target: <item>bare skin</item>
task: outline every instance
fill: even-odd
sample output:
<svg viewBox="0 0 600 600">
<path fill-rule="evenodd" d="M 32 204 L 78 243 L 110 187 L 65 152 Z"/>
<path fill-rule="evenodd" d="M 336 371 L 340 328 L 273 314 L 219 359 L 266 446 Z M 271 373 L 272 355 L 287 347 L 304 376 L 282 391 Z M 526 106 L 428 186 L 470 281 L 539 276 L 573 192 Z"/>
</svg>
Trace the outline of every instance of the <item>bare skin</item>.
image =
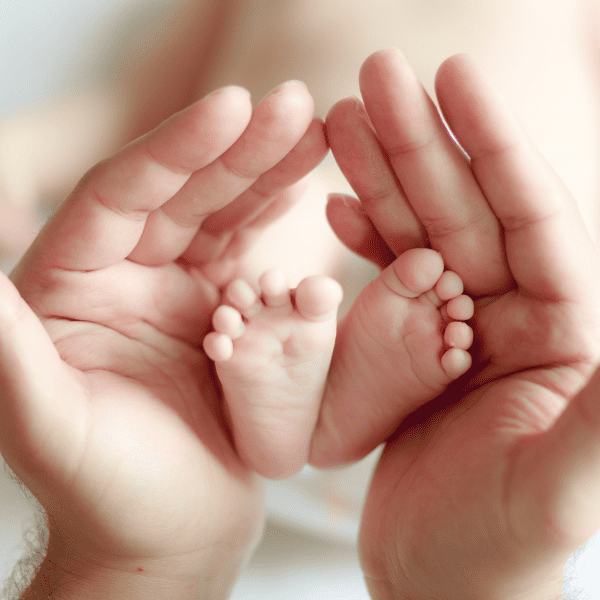
<svg viewBox="0 0 600 600">
<path fill-rule="evenodd" d="M 596 167 L 600 162 L 599 72 L 597 58 L 600 45 L 600 14 L 596 0 L 571 0 L 564 2 L 505 0 L 448 0 L 431 5 L 420 0 L 365 0 L 351 3 L 324 3 L 319 0 L 270 0 L 258 3 L 247 0 L 179 0 L 162 6 L 156 20 L 143 13 L 123 45 L 124 50 L 110 66 L 106 79 L 96 89 L 78 90 L 74 97 L 27 118 L 0 125 L 0 163 L 7 159 L 0 167 L 0 207 L 16 225 L 3 231 L 5 252 L 21 255 L 37 225 L 31 207 L 40 201 L 60 202 L 89 166 L 156 125 L 174 111 L 218 87 L 229 84 L 245 85 L 258 100 L 282 80 L 294 78 L 304 81 L 315 95 L 318 115 L 323 115 L 342 97 L 359 93 L 355 75 L 367 55 L 382 47 L 400 47 L 432 96 L 435 70 L 445 57 L 466 51 L 489 73 L 517 112 L 531 136 L 573 192 L 593 236 L 600 237 L 600 178 Z M 333 273 L 331 254 L 341 250 L 325 228 L 319 231 L 321 245 L 296 243 L 298 248 L 291 247 L 288 231 L 320 221 L 324 203 L 321 195 L 307 208 L 268 233 L 271 247 L 286 245 L 290 255 L 285 267 L 302 277 L 315 272 Z M 325 167 L 317 175 L 329 191 L 341 189 L 341 179 L 336 170 Z M 270 253 L 255 251 L 255 260 L 262 261 Z M 258 275 L 273 264 L 258 265 Z"/>
<path fill-rule="evenodd" d="M 355 444 L 367 449 L 396 428 L 404 416 L 441 393 L 449 383 L 467 371 L 472 363 L 468 350 L 472 342 L 472 330 L 464 321 L 473 317 L 473 301 L 463 294 L 463 283 L 455 273 L 445 271 L 441 255 L 429 249 L 417 249 L 406 252 L 363 290 L 342 324 L 336 341 L 336 310 L 342 298 L 341 287 L 333 280 L 323 276 L 304 279 L 294 292 L 293 303 L 282 272 L 268 272 L 260 279 L 260 296 L 244 281 L 232 282 L 225 293 L 225 303 L 213 315 L 214 332 L 205 337 L 204 347 L 209 357 L 216 361 L 217 373 L 224 391 L 238 451 L 255 470 L 268 477 L 284 477 L 295 473 L 306 463 L 312 434 L 321 403 L 345 407 L 350 429 L 335 431 L 340 437 L 351 435 Z M 373 420 L 386 423 L 386 432 L 372 426 Z M 335 340 L 334 370 L 329 370 Z M 364 426 L 360 432 L 352 425 L 359 420 Z"/>
<path fill-rule="evenodd" d="M 457 151 L 420 83 L 402 56 L 394 51 L 380 51 L 365 61 L 360 78 L 365 107 L 380 144 L 372 155 L 331 139 L 334 154 L 365 200 L 362 207 L 334 198 L 329 207 L 330 222 L 343 241 L 384 267 L 409 238 L 412 244 L 431 244 L 463 279 L 466 291 L 476 296 L 474 326 L 477 345 L 473 375 L 406 419 L 388 442 L 371 483 L 361 528 L 360 543 L 362 562 L 372 598 L 533 599 L 560 598 L 565 560 L 598 529 L 598 394 L 600 390 L 598 376 L 582 391 L 600 360 L 599 256 L 567 189 L 522 131 L 516 119 L 470 60 L 461 55 L 444 62 L 437 75 L 437 95 L 447 120 L 470 160 Z M 356 101 L 341 104 L 329 118 L 363 149 L 369 123 L 356 112 Z M 395 210 L 413 215 L 412 226 L 394 230 L 382 216 Z M 390 177 L 373 177 L 373 164 L 384 165 L 398 182 L 390 188 Z M 324 427 L 321 445 L 340 446 Z M 351 436 L 343 449 L 348 456 L 355 453 Z"/>
<path fill-rule="evenodd" d="M 25 598 L 35 598 L 62 584 L 61 597 L 162 597 L 224 597 L 259 528 L 258 489 L 232 448 L 217 404 L 222 400 L 196 347 L 217 301 L 205 277 L 196 278 L 185 259 L 153 267 L 125 259 L 141 239 L 147 211 L 167 202 L 187 180 L 181 168 L 186 158 L 203 156 L 195 168 L 201 169 L 209 153 L 179 137 L 210 114 L 210 105 L 199 105 L 92 171 L 44 230 L 10 281 L 0 278 L 1 407 L 0 436 L 2 452 L 17 473 L 55 514 L 49 557 Z M 373 598 L 558 598 L 564 559 L 598 528 L 598 401 L 600 377 L 589 378 L 599 360 L 598 256 L 569 194 L 483 78 L 463 56 L 446 62 L 438 73 L 438 94 L 449 123 L 472 160 L 459 153 L 444 154 L 453 175 L 450 197 L 459 202 L 436 223 L 427 214 L 429 196 L 403 187 L 379 197 L 399 209 L 409 202 L 419 225 L 410 237 L 432 240 L 444 256 L 448 250 L 468 291 L 478 284 L 469 271 L 488 274 L 479 292 L 475 332 L 481 349 L 476 358 L 477 376 L 410 416 L 389 442 L 375 474 L 365 512 L 360 542 L 364 569 Z M 406 178 L 405 159 L 435 183 L 436 152 L 448 149 L 445 130 L 433 128 L 434 144 L 420 145 L 414 134 L 432 129 L 412 128 L 411 109 L 417 109 L 420 125 L 436 123 L 414 75 L 396 54 L 383 51 L 366 62 L 362 75 L 367 109 L 383 145 L 382 158 L 401 147 L 392 167 L 400 180 Z M 330 222 L 347 245 L 387 268 L 398 252 L 377 215 L 334 200 L 329 205 Z M 236 94 L 228 97 L 226 122 L 193 140 L 212 140 L 212 151 L 227 153 L 241 135 L 252 110 Z M 501 232 L 474 258 L 460 237 L 480 239 L 482 225 Z M 164 155 L 157 165 L 147 152 L 160 148 L 178 159 L 174 170 Z M 271 204 L 253 224 L 266 222 L 278 212 Z M 149 578 L 139 576 L 140 559 L 151 562 Z M 369 89 L 384 102 L 369 107 Z M 118 443 L 135 436 L 136 448 Z M 478 219 L 455 220 L 475 210 Z M 192 330 L 194 345 L 181 341 Z M 367 168 L 359 157 L 354 172 Z M 358 224 L 362 237 L 346 226 Z M 174 368 L 179 384 L 167 375 Z"/>
<path fill-rule="evenodd" d="M 420 248 L 405 251 L 361 292 L 340 325 L 323 400 L 318 427 L 312 441 L 310 459 L 322 466 L 334 466 L 360 459 L 386 439 L 412 411 L 436 397 L 454 380 L 467 372 L 471 365 L 471 357 L 468 351 L 473 340 L 471 327 L 465 322 L 473 317 L 474 304 L 471 298 L 463 294 L 463 282 L 457 274 L 444 269 L 444 262 L 440 254 L 429 249 Z M 349 442 L 353 452 L 348 453 Z"/>
<path fill-rule="evenodd" d="M 220 393 L 200 346 L 219 298 L 218 285 L 207 273 L 233 269 L 239 255 L 256 233 L 293 201 L 295 190 L 281 191 L 312 169 L 326 153 L 323 124 L 313 119 L 313 101 L 303 85 L 292 83 L 278 88 L 254 108 L 245 89 L 228 87 L 195 104 L 90 171 L 49 222 L 11 276 L 0 278 L 0 389 L 1 403 L 0 447 L 5 460 L 46 509 L 50 531 L 48 553 L 25 598 L 54 594 L 62 598 L 226 598 L 237 574 L 260 537 L 263 511 L 260 483 L 235 453 L 222 411 Z M 211 258 L 201 261 L 194 248 L 194 235 L 210 217 L 218 220 L 221 209 L 232 216 L 224 245 L 217 235 Z M 216 192 L 189 208 L 189 198 L 209 183 Z M 173 217 L 169 236 L 160 237 L 168 215 Z M 248 198 L 255 198 L 253 212 L 247 212 Z M 187 220 L 176 217 L 183 206 Z"/>
<path fill-rule="evenodd" d="M 260 297 L 244 280 L 236 280 L 228 286 L 224 299 L 229 303 L 219 307 L 213 317 L 214 332 L 205 337 L 204 347 L 210 358 L 214 360 L 227 404 L 236 446 L 241 457 L 255 470 L 266 477 L 279 478 L 293 475 L 306 463 L 310 439 L 316 421 L 334 344 L 337 321 L 337 309 L 342 299 L 342 287 L 333 279 L 323 276 L 314 276 L 302 280 L 291 295 L 282 271 L 269 271 L 260 278 Z"/>
</svg>

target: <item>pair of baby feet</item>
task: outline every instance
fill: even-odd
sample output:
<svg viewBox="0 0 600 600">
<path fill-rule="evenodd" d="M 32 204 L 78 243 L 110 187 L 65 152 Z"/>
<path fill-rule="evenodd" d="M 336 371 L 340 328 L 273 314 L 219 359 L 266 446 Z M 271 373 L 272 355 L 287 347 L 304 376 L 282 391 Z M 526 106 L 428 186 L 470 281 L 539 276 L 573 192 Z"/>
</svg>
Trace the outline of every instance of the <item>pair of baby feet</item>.
<svg viewBox="0 0 600 600">
<path fill-rule="evenodd" d="M 313 276 L 302 280 L 295 290 L 290 290 L 281 271 L 268 271 L 259 279 L 260 294 L 242 279 L 231 282 L 224 292 L 224 303 L 213 313 L 213 331 L 204 338 L 204 350 L 216 364 L 238 453 L 252 468 L 268 478 L 282 478 L 296 473 L 308 460 L 321 466 L 340 464 L 361 458 L 390 435 L 410 412 L 440 394 L 451 381 L 468 371 L 472 361 L 468 351 L 474 335 L 466 321 L 473 316 L 474 302 L 464 294 L 462 280 L 455 273 L 445 270 L 441 255 L 430 249 L 418 248 L 403 253 L 362 291 L 338 328 L 337 313 L 342 297 L 342 287 L 327 276 Z"/>
</svg>

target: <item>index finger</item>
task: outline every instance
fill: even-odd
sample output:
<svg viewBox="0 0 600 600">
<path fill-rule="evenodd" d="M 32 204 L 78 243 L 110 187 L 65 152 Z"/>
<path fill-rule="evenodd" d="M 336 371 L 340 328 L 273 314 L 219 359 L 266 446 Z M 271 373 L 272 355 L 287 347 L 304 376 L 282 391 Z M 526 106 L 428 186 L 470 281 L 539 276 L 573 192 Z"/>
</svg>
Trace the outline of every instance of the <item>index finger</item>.
<svg viewBox="0 0 600 600">
<path fill-rule="evenodd" d="M 239 138 L 250 121 L 252 106 L 249 93 L 242 88 L 231 86 L 217 91 L 170 118 L 153 131 L 127 146 L 111 158 L 97 165 L 88 172 L 43 229 L 25 258 L 40 266 L 72 270 L 94 270 L 109 266 L 126 258 L 139 241 L 148 215 L 169 200 L 186 182 L 193 172 L 211 163 Z"/>
</svg>

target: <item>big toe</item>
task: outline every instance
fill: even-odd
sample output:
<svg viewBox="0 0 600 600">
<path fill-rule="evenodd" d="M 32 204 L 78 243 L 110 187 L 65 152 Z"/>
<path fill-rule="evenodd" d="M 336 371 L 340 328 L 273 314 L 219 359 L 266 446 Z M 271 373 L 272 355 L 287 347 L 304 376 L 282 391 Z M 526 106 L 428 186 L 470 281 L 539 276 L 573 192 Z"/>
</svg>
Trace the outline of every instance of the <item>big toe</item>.
<svg viewBox="0 0 600 600">
<path fill-rule="evenodd" d="M 343 294 L 342 288 L 338 282 L 329 277 L 321 275 L 317 275 L 308 277 L 302 280 L 296 288 L 295 297 L 296 307 L 299 313 L 305 318 L 309 320 L 324 320 L 331 317 L 336 311 L 342 300 Z"/>
<path fill-rule="evenodd" d="M 444 264 L 441 254 L 428 248 L 417 248 L 406 251 L 402 254 L 380 274 L 382 279 L 391 290 L 400 295 L 411 298 L 416 297 L 433 288 L 442 275 L 444 268 Z"/>
</svg>

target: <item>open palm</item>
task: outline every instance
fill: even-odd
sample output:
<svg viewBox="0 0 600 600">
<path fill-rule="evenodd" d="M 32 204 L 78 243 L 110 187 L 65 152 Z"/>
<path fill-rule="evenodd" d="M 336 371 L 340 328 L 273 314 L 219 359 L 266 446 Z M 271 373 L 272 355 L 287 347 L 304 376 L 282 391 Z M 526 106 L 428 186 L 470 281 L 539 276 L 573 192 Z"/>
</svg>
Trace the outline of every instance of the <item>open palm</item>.
<svg viewBox="0 0 600 600">
<path fill-rule="evenodd" d="M 589 395 L 578 396 L 600 358 L 599 263 L 597 252 L 565 187 L 529 142 L 510 113 L 466 57 L 454 57 L 441 67 L 436 83 L 439 102 L 449 125 L 468 157 L 447 132 L 433 104 L 402 57 L 396 51 L 383 51 L 367 59 L 360 78 L 365 108 L 350 100 L 337 104 L 326 121 L 333 153 L 361 200 L 362 210 L 350 200 L 332 199 L 328 210 L 331 224 L 348 246 L 384 266 L 408 247 L 429 245 L 441 252 L 447 265 L 464 279 L 466 291 L 476 299 L 475 329 L 477 345 L 474 371 L 403 422 L 387 444 L 372 481 L 361 531 L 362 562 L 374 597 L 510 598 L 534 588 L 542 599 L 559 590 L 565 560 L 600 524 L 590 511 L 600 502 L 594 487 L 600 473 L 592 459 L 582 463 L 593 437 Z M 379 441 L 384 441 L 393 431 L 385 431 Z M 573 441 L 581 435 L 582 448 Z"/>
<path fill-rule="evenodd" d="M 230 86 L 193 105 L 89 172 L 46 226 L 9 281 L 1 278 L 0 448 L 7 462 L 43 505 L 49 515 L 50 544 L 66 544 L 69 555 L 101 564 L 121 562 L 144 565 L 183 556 L 207 570 L 206 598 L 222 594 L 220 575 L 225 570 L 228 583 L 257 540 L 263 518 L 260 485 L 238 458 L 232 445 L 218 387 L 200 345 L 219 297 L 219 276 L 235 268 L 237 259 L 259 230 L 294 200 L 293 184 L 320 162 L 326 151 L 322 122 L 313 119 L 313 101 L 303 86 L 294 83 L 277 89 L 253 109 L 247 92 Z"/>
</svg>

